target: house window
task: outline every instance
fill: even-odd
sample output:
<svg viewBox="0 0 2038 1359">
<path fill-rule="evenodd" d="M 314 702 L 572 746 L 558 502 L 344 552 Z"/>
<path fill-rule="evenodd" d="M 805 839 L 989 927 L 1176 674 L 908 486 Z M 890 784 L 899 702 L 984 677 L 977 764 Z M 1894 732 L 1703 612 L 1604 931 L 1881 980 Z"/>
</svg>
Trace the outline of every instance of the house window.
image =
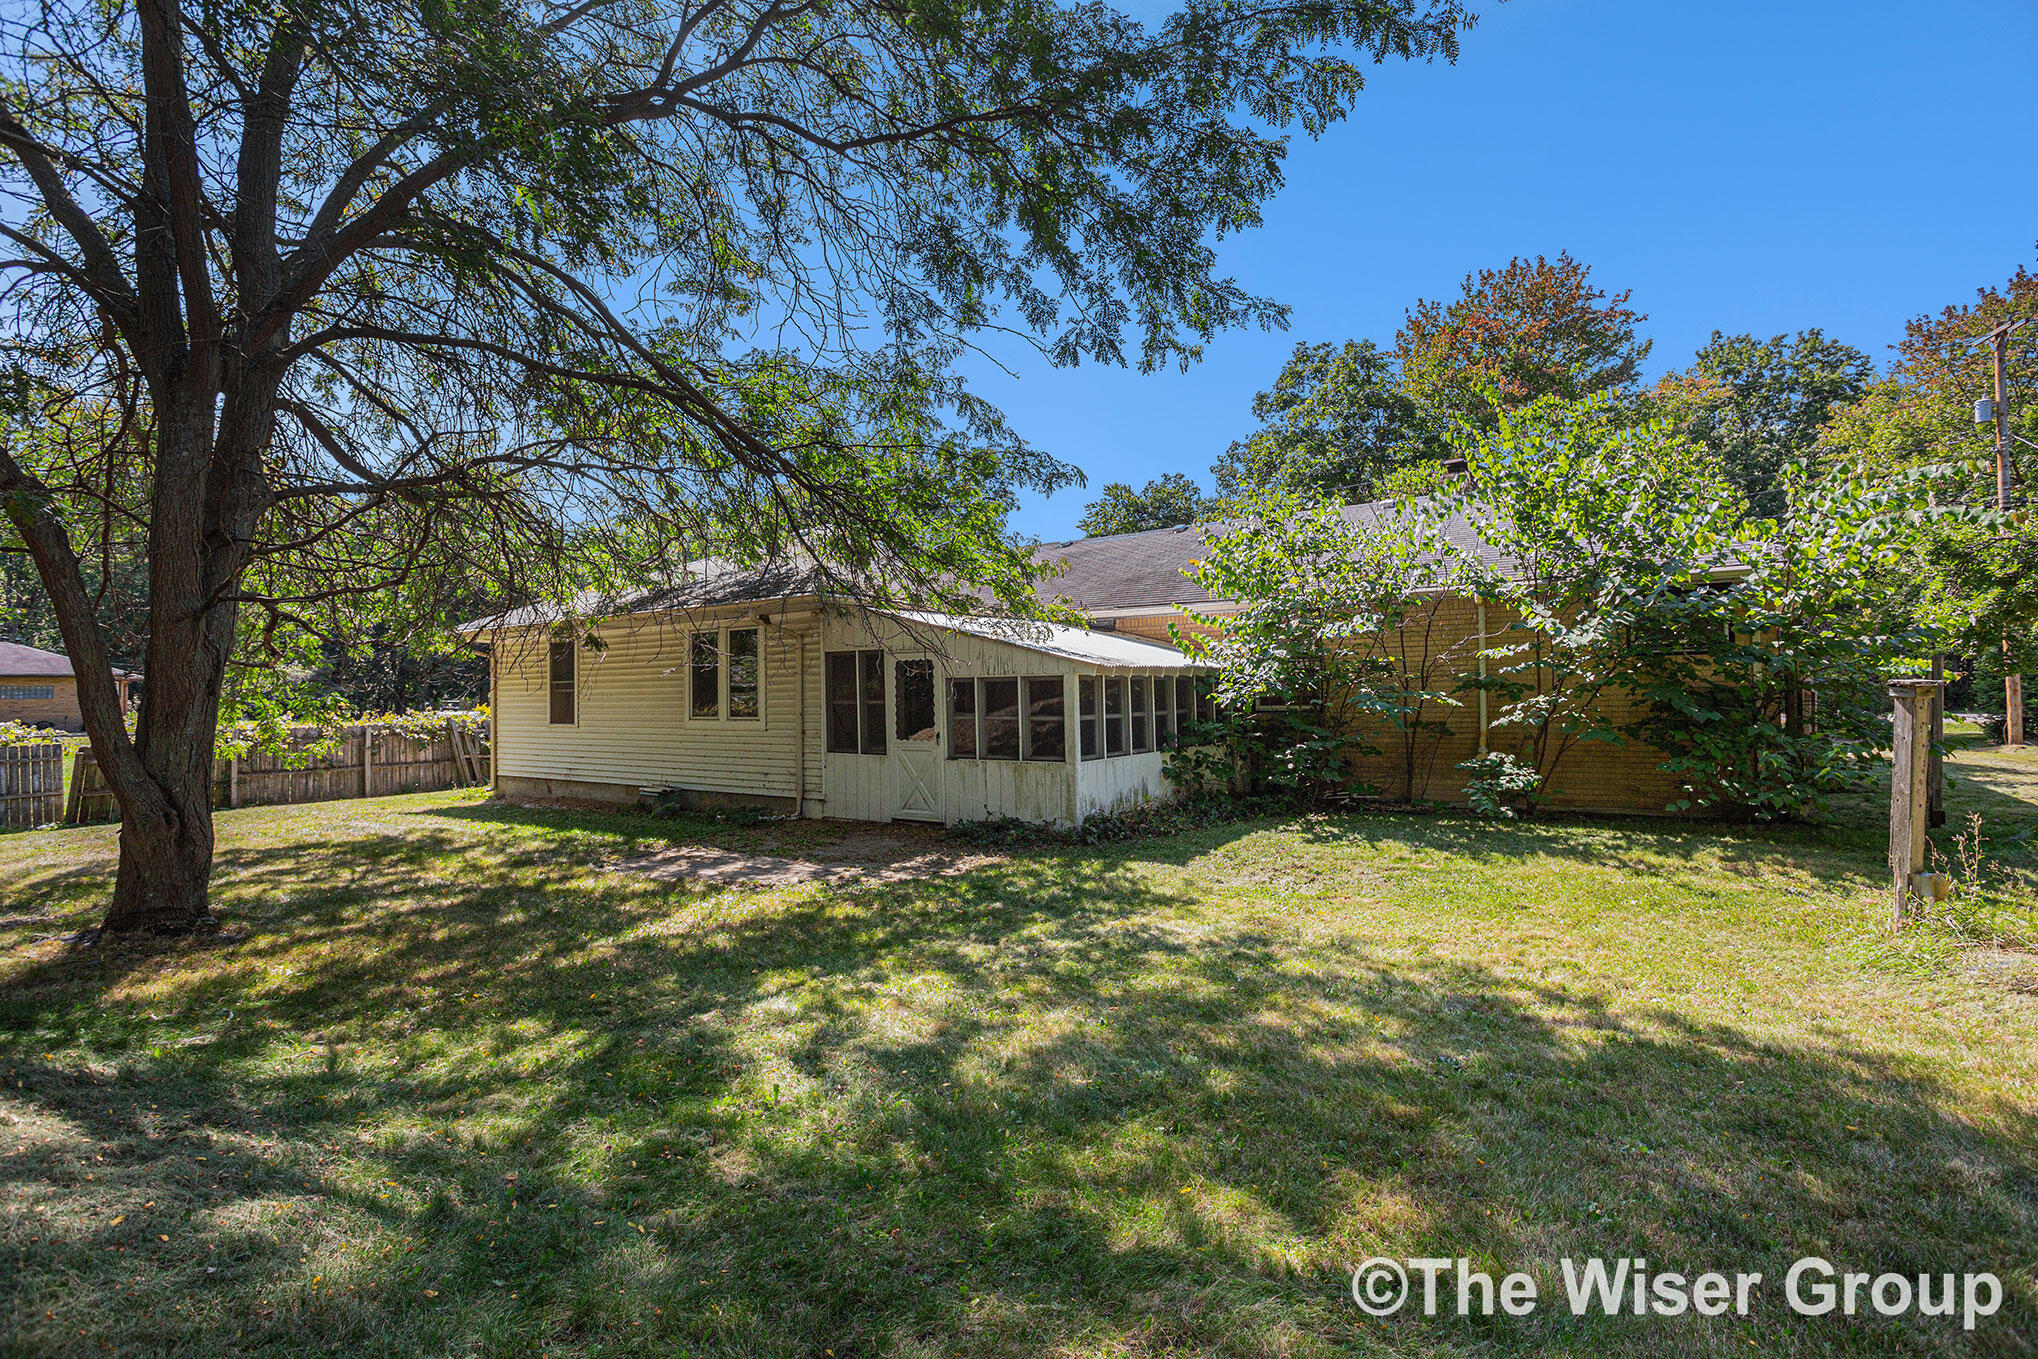
<svg viewBox="0 0 2038 1359">
<path fill-rule="evenodd" d="M 1192 676 L 1182 675 L 1174 680 L 1179 737 L 1181 727 L 1198 721 L 1196 683 Z"/>
<path fill-rule="evenodd" d="M 720 687 L 721 667 L 717 633 L 694 633 L 691 638 L 689 651 L 690 713 L 693 718 L 716 718 L 720 712 Z"/>
<path fill-rule="evenodd" d="M 1114 757 L 1124 755 L 1127 749 L 1126 736 L 1127 680 L 1122 676 L 1103 677 L 1105 696 L 1105 750 L 1107 755 Z"/>
<path fill-rule="evenodd" d="M 1146 752 L 1152 750 L 1152 701 L 1151 682 L 1148 677 L 1138 676 L 1130 679 L 1131 701 L 1132 749 L 1136 752 Z"/>
<path fill-rule="evenodd" d="M 760 677 L 760 629 L 752 627 L 728 630 L 728 679 L 727 712 L 730 719 L 757 719 L 760 715 L 761 688 Z"/>
<path fill-rule="evenodd" d="M 934 662 L 925 658 L 912 658 L 895 661 L 895 736 L 901 741 L 932 741 L 937 735 L 935 700 Z"/>
<path fill-rule="evenodd" d="M 885 754 L 886 748 L 885 733 L 883 652 L 873 651 L 827 652 L 824 657 L 824 692 L 826 708 L 826 749 L 833 753 Z"/>
<path fill-rule="evenodd" d="M 553 725 L 573 725 L 576 721 L 575 665 L 575 644 L 571 639 L 551 641 L 549 649 L 549 723 Z"/>
<path fill-rule="evenodd" d="M 948 684 L 949 696 L 949 723 L 950 737 L 948 754 L 950 759 L 978 759 L 978 723 L 976 683 L 975 679 L 951 679 Z"/>
<path fill-rule="evenodd" d="M 1065 687 L 1061 676 L 1024 678 L 1026 714 L 1026 760 L 1061 761 L 1066 759 L 1065 704 Z"/>
<path fill-rule="evenodd" d="M 857 697 L 857 678 L 858 656 L 856 652 L 828 652 L 824 659 L 824 686 L 827 711 L 826 722 L 826 750 L 835 753 L 859 753 L 859 711 Z"/>
<path fill-rule="evenodd" d="M 1100 757 L 1101 751 L 1098 727 L 1099 716 L 1098 711 L 1097 676 L 1082 676 L 1078 678 L 1080 751 L 1082 760 L 1092 760 Z"/>
<path fill-rule="evenodd" d="M 0 700 L 46 700 L 53 699 L 55 690 L 53 685 L 0 685 Z"/>
<path fill-rule="evenodd" d="M 981 681 L 982 695 L 982 758 L 994 760 L 1018 760 L 1021 755 L 1021 732 L 1018 679 L 1012 678 L 986 678 Z"/>
<path fill-rule="evenodd" d="M 886 750 L 885 717 L 885 682 L 882 651 L 859 652 L 859 694 L 861 714 L 862 754 L 883 754 Z"/>
<path fill-rule="evenodd" d="M 1173 749 L 1175 742 L 1174 704 L 1175 680 L 1170 677 L 1160 677 L 1153 680 L 1155 749 L 1160 750 Z"/>
</svg>

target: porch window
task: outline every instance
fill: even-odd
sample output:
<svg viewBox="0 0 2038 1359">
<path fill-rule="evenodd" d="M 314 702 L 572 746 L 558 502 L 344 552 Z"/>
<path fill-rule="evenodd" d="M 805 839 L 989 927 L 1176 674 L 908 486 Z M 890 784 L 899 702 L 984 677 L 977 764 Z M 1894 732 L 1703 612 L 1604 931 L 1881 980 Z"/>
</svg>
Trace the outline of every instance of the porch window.
<svg viewBox="0 0 2038 1359">
<path fill-rule="evenodd" d="M 689 651 L 690 715 L 695 718 L 714 719 L 720 714 L 720 653 L 717 634 L 710 632 L 692 634 Z"/>
<path fill-rule="evenodd" d="M 982 680 L 982 758 L 996 760 L 1019 760 L 1021 753 L 1021 743 L 1018 680 L 1013 678 L 987 678 Z"/>
<path fill-rule="evenodd" d="M 833 753 L 858 753 L 857 652 L 828 652 L 824 659 L 824 688 L 827 711 L 826 728 L 826 749 Z"/>
<path fill-rule="evenodd" d="M 727 711 L 730 720 L 757 719 L 760 715 L 761 686 L 760 681 L 760 630 L 754 627 L 728 630 L 728 684 Z"/>
<path fill-rule="evenodd" d="M 1197 688 L 1195 678 L 1189 675 L 1181 675 L 1174 680 L 1176 699 L 1178 734 L 1179 728 L 1197 721 Z"/>
<path fill-rule="evenodd" d="M 859 694 L 862 714 L 862 754 L 882 754 L 886 752 L 885 711 L 885 682 L 882 651 L 872 650 L 858 653 L 860 676 Z"/>
<path fill-rule="evenodd" d="M 1105 750 L 1109 757 L 1123 756 L 1127 750 L 1126 712 L 1127 702 L 1127 679 L 1123 676 L 1102 677 L 1105 689 Z"/>
<path fill-rule="evenodd" d="M 1155 749 L 1168 750 L 1173 748 L 1175 743 L 1174 704 L 1175 680 L 1171 677 L 1162 676 L 1153 680 Z"/>
<path fill-rule="evenodd" d="M 936 736 L 934 662 L 926 658 L 898 659 L 895 664 L 895 680 L 896 738 L 903 741 L 932 741 Z"/>
<path fill-rule="evenodd" d="M 1149 752 L 1153 747 L 1152 685 L 1149 677 L 1140 676 L 1130 679 L 1131 699 L 1132 750 L 1136 752 Z"/>
<path fill-rule="evenodd" d="M 574 725 L 576 720 L 575 661 L 575 645 L 572 639 L 551 641 L 549 648 L 549 725 Z"/>
<path fill-rule="evenodd" d="M 951 679 L 948 684 L 949 698 L 949 742 L 948 757 L 954 760 L 978 758 L 979 737 L 976 684 L 975 679 Z"/>
<path fill-rule="evenodd" d="M 826 707 L 826 749 L 832 753 L 884 754 L 886 750 L 885 733 L 883 652 L 875 650 L 830 652 L 824 654 L 824 695 Z"/>
<path fill-rule="evenodd" d="M 1079 708 L 1078 721 L 1080 736 L 1080 752 L 1082 760 L 1093 760 L 1100 757 L 1101 751 L 1098 727 L 1099 717 L 1098 709 L 1097 676 L 1081 676 L 1078 680 Z"/>
<path fill-rule="evenodd" d="M 1025 758 L 1030 761 L 1061 761 L 1066 759 L 1065 690 L 1063 679 L 1058 676 L 1024 678 L 1027 729 Z"/>
</svg>

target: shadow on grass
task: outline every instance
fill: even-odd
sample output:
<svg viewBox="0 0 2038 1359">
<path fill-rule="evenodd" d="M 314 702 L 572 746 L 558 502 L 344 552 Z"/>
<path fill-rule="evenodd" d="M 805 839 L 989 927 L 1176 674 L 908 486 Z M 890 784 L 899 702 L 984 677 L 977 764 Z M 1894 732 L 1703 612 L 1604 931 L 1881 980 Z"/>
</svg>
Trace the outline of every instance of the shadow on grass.
<svg viewBox="0 0 2038 1359">
<path fill-rule="evenodd" d="M 1977 1108 L 1914 1063 L 1844 1041 L 1782 1047 L 1661 1010 L 1636 1018 L 1587 988 L 1536 984 L 1470 964 L 1388 962 L 1363 943 L 1310 941 L 1224 917 L 1105 855 L 1022 856 L 955 879 L 778 896 L 684 891 L 588 869 L 630 838 L 610 818 L 463 807 L 432 814 L 535 832 L 595 831 L 584 846 L 541 834 L 482 844 L 424 818 L 406 834 L 233 850 L 221 859 L 222 901 L 253 933 L 231 951 L 67 956 L 16 973 L 0 1003 L 0 1081 L 38 1151 L 0 1160 L 0 1197 L 16 1205 L 0 1299 L 23 1351 L 256 1352 L 855 1355 L 1055 1352 L 1658 1354 L 2016 1353 L 2038 1319 L 2024 1278 L 2003 1315 L 1972 1337 L 1943 1321 L 1798 1318 L 1784 1310 L 1776 1280 L 1800 1254 L 1898 1272 L 2023 1268 L 2038 1245 L 2038 1126 L 2007 1098 Z M 1465 1256 L 1494 1271 L 1528 1268 L 1558 1297 L 1557 1256 L 1644 1255 L 1662 1269 L 1761 1269 L 1772 1282 L 1753 1320 L 1575 1320 L 1550 1308 L 1524 1319 L 1364 1321 L 1345 1297 L 1348 1263 L 1372 1254 Z M 1476 853 L 1554 852 L 1543 829 L 1498 830 Z M 1372 819 L 1300 829 L 1328 843 L 1376 832 Z M 1251 827 L 1188 836 L 1208 849 Z"/>
</svg>

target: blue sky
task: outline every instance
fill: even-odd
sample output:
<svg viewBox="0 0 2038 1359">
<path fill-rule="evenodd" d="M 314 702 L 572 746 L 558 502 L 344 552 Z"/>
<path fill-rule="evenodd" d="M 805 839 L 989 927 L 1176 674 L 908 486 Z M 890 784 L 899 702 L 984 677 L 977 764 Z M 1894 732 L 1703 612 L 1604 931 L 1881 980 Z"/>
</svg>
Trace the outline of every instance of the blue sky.
<svg viewBox="0 0 2038 1359">
<path fill-rule="evenodd" d="M 1044 539 L 1066 538 L 1101 484 L 1184 470 L 1204 480 L 1216 454 L 1252 427 L 1249 406 L 1297 341 L 1372 337 L 1386 344 L 1414 299 L 1454 295 L 1466 272 L 1568 248 L 1607 289 L 1632 289 L 1654 347 L 1652 373 L 1683 366 L 1714 328 L 1766 335 L 1816 326 L 1884 361 L 1908 318 L 1968 297 L 2038 258 L 2038 185 L 2022 166 L 2023 115 L 2015 93 L 2038 46 L 2038 7 L 2025 0 L 1939 0 L 1931 5 L 1815 0 L 1489 0 L 1456 65 L 1379 67 L 1351 117 L 1314 144 L 1298 136 L 1262 229 L 1221 245 L 1223 271 L 1293 307 L 1289 331 L 1221 336 L 1187 375 L 1090 366 L 1058 371 L 1030 352 L 1007 352 L 1015 378 L 984 362 L 971 369 L 975 388 L 1001 405 L 1028 440 L 1086 470 L 1090 487 L 1027 500 L 1013 526 Z"/>
</svg>

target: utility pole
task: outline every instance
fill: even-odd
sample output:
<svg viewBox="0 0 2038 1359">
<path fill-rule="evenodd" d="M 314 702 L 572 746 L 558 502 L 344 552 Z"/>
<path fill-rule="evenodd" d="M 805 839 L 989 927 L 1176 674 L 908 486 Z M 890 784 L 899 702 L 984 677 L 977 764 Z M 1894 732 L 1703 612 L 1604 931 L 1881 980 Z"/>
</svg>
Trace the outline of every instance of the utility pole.
<svg viewBox="0 0 2038 1359">
<path fill-rule="evenodd" d="M 1997 509 L 2005 515 L 2010 511 L 2013 489 L 2010 441 L 2007 416 L 2006 353 L 2010 335 L 2027 324 L 2029 317 L 2004 323 L 1992 330 L 1986 338 L 1993 358 L 1993 393 L 1992 410 L 1996 461 Z M 2012 651 L 2008 636 L 2003 639 L 2006 708 L 2003 743 L 2007 746 L 2021 746 L 2023 742 L 2023 687 L 2021 674 L 2009 673 Z"/>
</svg>

